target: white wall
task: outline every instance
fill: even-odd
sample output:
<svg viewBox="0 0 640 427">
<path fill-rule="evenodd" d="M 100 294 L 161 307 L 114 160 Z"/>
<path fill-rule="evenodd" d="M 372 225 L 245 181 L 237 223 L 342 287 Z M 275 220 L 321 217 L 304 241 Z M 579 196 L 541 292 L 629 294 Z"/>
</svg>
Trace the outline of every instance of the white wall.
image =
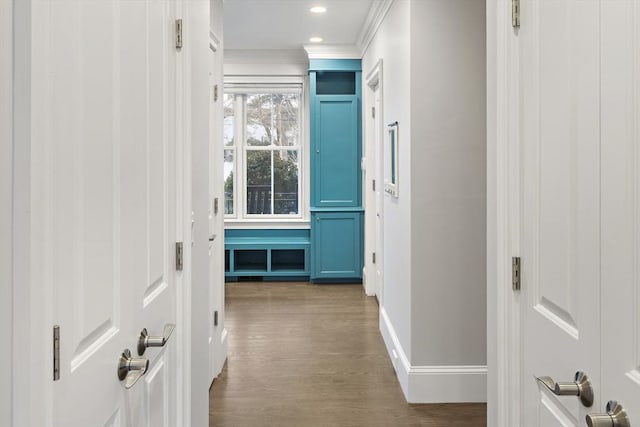
<svg viewBox="0 0 640 427">
<path fill-rule="evenodd" d="M 13 338 L 12 297 L 12 195 L 13 175 L 12 168 L 13 154 L 12 115 L 13 65 L 12 55 L 13 49 L 12 12 L 12 2 L 3 0 L 0 4 L 0 235 L 2 239 L 0 246 L 0 335 L 3 339 L 3 344 L 0 348 L 0 401 L 0 426 L 11 426 L 12 410 L 12 342 Z"/>
<path fill-rule="evenodd" d="M 306 76 L 308 73 L 308 58 L 306 52 L 302 48 L 298 50 L 225 50 L 224 71 L 225 76 L 268 75 L 291 76 Z"/>
<path fill-rule="evenodd" d="M 411 345 L 411 261 L 410 256 L 411 228 L 411 202 L 410 191 L 411 151 L 410 100 L 411 96 L 409 59 L 410 53 L 409 21 L 410 5 L 408 0 L 396 0 L 369 46 L 363 57 L 362 70 L 365 77 L 373 68 L 379 59 L 383 59 L 383 83 L 384 111 L 383 123 L 399 122 L 400 143 L 399 148 L 400 174 L 399 178 L 401 198 L 395 199 L 385 194 L 384 211 L 384 300 L 382 308 L 386 312 L 405 353 L 410 355 Z M 365 84 L 363 91 L 370 90 Z M 371 116 L 364 114 L 366 121 Z"/>
<path fill-rule="evenodd" d="M 411 2 L 411 68 L 412 160 L 411 177 L 415 189 L 412 193 L 412 326 L 411 361 L 413 365 L 486 365 L 486 190 L 485 179 L 486 155 L 485 2 L 481 0 L 433 0 Z"/>
<path fill-rule="evenodd" d="M 384 216 L 384 296 L 381 308 L 381 330 L 407 400 L 413 402 L 483 401 L 486 397 L 486 356 L 485 199 L 486 127 L 485 109 L 485 4 L 483 0 L 395 0 L 365 53 L 363 60 L 363 72 L 366 76 L 379 59 L 383 59 L 383 95 L 384 123 L 399 121 L 399 195 L 397 199 L 385 195 Z M 364 113 L 365 126 L 370 118 Z"/>
</svg>

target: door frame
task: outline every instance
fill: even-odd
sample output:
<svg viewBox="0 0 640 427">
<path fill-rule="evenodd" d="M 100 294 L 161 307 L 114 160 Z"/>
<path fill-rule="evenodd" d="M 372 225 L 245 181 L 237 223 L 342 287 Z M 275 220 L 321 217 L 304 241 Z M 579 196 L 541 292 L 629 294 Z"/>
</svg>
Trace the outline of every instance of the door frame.
<svg viewBox="0 0 640 427">
<path fill-rule="evenodd" d="M 371 186 L 371 178 L 375 179 L 377 189 L 384 185 L 383 168 L 376 167 L 379 159 L 383 159 L 384 149 L 383 90 L 383 59 L 379 59 L 373 67 L 367 74 L 365 81 L 368 88 L 365 92 L 365 106 L 363 110 L 365 135 L 366 171 L 369 172 L 366 183 L 363 179 L 365 206 L 365 249 L 364 254 L 366 279 L 365 283 L 365 293 L 370 296 L 376 295 L 381 306 L 383 297 L 383 287 L 376 276 L 378 265 L 383 265 L 379 268 L 384 269 L 384 253 L 378 250 L 377 239 L 378 239 L 376 227 L 377 201 L 375 193 Z M 384 201 L 380 207 L 380 219 L 383 232 L 384 228 Z M 368 113 L 372 107 L 377 107 L 374 119 Z M 373 263 L 370 254 L 376 252 L 376 264 Z M 378 102 L 376 105 L 376 96 L 378 96 Z M 372 276 L 375 280 L 369 280 Z M 382 242 L 379 247 L 383 248 Z"/>
<path fill-rule="evenodd" d="M 52 382 L 46 381 L 50 378 L 52 353 L 50 322 L 51 312 L 46 302 L 52 290 L 45 284 L 33 278 L 39 276 L 40 267 L 31 264 L 32 253 L 37 247 L 33 219 L 38 212 L 35 205 L 37 195 L 32 199 L 32 182 L 37 180 L 36 171 L 32 174 L 33 158 L 31 153 L 32 137 L 32 119 L 31 82 L 33 45 L 32 40 L 32 20 L 32 1 L 13 0 L 13 38 L 12 42 L 13 94 L 11 110 L 13 126 L 12 145 L 13 157 L 12 161 L 13 177 L 11 202 L 13 231 L 11 244 L 12 258 L 12 339 L 10 344 L 12 356 L 12 371 L 21 373 L 19 381 L 12 380 L 11 392 L 13 425 L 51 425 L 51 408 L 41 404 L 50 400 Z"/>
<path fill-rule="evenodd" d="M 521 424 L 521 365 L 522 361 L 521 328 L 521 310 L 520 293 L 512 291 L 511 276 L 511 258 L 520 255 L 520 186 L 519 87 L 519 58 L 518 29 L 512 28 L 511 2 L 503 0 L 487 0 L 487 241 L 487 362 L 489 370 L 487 396 L 487 425 L 505 427 Z"/>
<path fill-rule="evenodd" d="M 13 425 L 12 418 L 12 362 L 13 318 L 12 305 L 13 291 L 12 270 L 13 220 L 12 216 L 13 204 L 13 100 L 11 96 L 3 96 L 0 100 L 0 235 L 5 237 L 2 245 L 3 249 L 0 259 L 0 335 L 6 338 L 0 352 L 0 376 L 3 380 L 0 386 L 0 425 Z M 10 94 L 13 90 L 13 1 L 1 1 L 0 9 L 0 93 Z"/>
</svg>

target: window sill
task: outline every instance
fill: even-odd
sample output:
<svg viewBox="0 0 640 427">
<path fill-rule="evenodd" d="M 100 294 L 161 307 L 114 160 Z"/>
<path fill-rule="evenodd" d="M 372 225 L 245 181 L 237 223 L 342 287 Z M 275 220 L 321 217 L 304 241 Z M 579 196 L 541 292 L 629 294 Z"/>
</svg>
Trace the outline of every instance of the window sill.
<svg viewBox="0 0 640 427">
<path fill-rule="evenodd" d="M 251 219 L 224 219 L 224 225 L 225 229 L 310 229 L 310 221 L 307 219 L 297 219 L 293 220 L 283 219 L 261 219 L 257 220 Z"/>
</svg>

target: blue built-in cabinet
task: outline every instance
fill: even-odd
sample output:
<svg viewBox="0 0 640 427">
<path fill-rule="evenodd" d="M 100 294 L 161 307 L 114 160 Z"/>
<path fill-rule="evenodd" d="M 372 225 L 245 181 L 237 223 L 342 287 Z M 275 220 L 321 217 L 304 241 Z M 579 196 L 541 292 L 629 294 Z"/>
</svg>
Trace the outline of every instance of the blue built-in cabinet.
<svg viewBox="0 0 640 427">
<path fill-rule="evenodd" d="M 362 154 L 361 133 L 361 60 L 310 60 L 311 148 L 311 280 L 319 282 L 359 281 L 362 277 L 363 255 L 363 220 L 361 158 Z"/>
<path fill-rule="evenodd" d="M 261 277 L 267 280 L 306 279 L 310 274 L 310 230 L 298 229 L 226 229 L 225 234 L 225 276 L 228 281 L 236 280 L 240 277 Z"/>
<path fill-rule="evenodd" d="M 361 186 L 360 181 L 360 174 L 354 171 L 354 164 L 359 163 L 359 147 L 354 142 L 358 140 L 358 123 L 354 120 L 358 112 L 358 101 L 355 96 L 343 95 L 321 95 L 316 97 L 313 120 L 315 124 L 313 137 L 312 164 L 312 207 L 357 207 L 361 204 L 360 199 Z"/>
</svg>

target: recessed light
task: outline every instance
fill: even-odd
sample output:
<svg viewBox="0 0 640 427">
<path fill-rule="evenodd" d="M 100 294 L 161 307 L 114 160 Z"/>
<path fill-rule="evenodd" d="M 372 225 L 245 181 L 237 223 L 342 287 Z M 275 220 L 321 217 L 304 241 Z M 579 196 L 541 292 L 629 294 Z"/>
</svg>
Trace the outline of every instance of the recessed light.
<svg viewBox="0 0 640 427">
<path fill-rule="evenodd" d="M 323 40 L 323 38 L 319 37 L 311 37 L 309 40 L 310 42 L 315 43 L 321 43 Z"/>
<path fill-rule="evenodd" d="M 327 9 L 325 7 L 321 6 L 315 6 L 310 9 L 310 10 L 313 14 L 314 13 L 318 14 L 325 13 Z"/>
</svg>

